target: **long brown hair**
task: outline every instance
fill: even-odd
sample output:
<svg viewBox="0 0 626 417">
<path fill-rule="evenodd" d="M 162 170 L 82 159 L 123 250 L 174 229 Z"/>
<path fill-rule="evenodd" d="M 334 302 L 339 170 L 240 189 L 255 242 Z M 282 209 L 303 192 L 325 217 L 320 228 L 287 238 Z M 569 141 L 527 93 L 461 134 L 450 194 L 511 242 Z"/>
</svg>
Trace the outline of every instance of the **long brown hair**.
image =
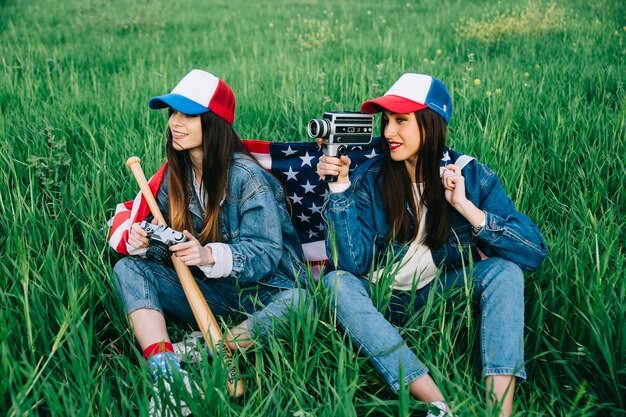
<svg viewBox="0 0 626 417">
<path fill-rule="evenodd" d="M 228 174 L 233 152 L 247 154 L 252 160 L 256 161 L 247 150 L 239 137 L 230 124 L 212 112 L 200 114 L 202 129 L 203 160 L 202 165 L 202 184 L 206 194 L 206 204 L 201 231 L 195 231 L 192 224 L 191 214 L 188 209 L 190 196 L 192 192 L 189 177 L 192 168 L 192 164 L 187 151 L 179 151 L 173 148 L 171 131 L 168 129 L 166 134 L 167 138 L 166 152 L 169 165 L 169 225 L 176 230 L 188 230 L 197 237 L 202 244 L 220 241 L 219 224 L 220 203 L 225 196 L 228 184 Z"/>
<path fill-rule="evenodd" d="M 426 236 L 424 242 L 430 249 L 435 249 L 443 244 L 449 233 L 449 209 L 440 179 L 440 161 L 444 151 L 447 131 L 447 126 L 444 119 L 435 112 L 429 109 L 414 112 L 419 130 L 421 143 L 418 151 L 415 178 L 423 183 L 423 187 L 418 187 L 418 196 L 424 207 L 428 208 L 428 221 L 426 225 Z M 384 156 L 381 179 L 382 187 L 382 202 L 386 218 L 391 227 L 386 240 L 397 240 L 401 242 L 409 242 L 417 238 L 421 213 L 421 207 L 417 207 L 413 194 L 413 187 L 404 162 L 391 159 L 388 141 L 382 139 L 382 147 Z M 381 123 L 381 136 L 383 136 L 387 122 L 383 116 Z"/>
</svg>

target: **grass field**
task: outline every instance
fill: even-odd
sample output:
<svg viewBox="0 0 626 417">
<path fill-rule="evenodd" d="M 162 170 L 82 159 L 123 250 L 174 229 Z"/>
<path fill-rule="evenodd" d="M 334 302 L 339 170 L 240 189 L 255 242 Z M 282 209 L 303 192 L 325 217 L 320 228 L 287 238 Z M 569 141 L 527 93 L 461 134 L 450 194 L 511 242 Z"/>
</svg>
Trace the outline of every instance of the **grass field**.
<svg viewBox="0 0 626 417">
<path fill-rule="evenodd" d="M 191 68 L 207 69 L 228 81 L 239 100 L 235 127 L 243 138 L 306 141 L 305 123 L 325 110 L 357 110 L 363 100 L 383 93 L 404 71 L 434 74 L 450 87 L 455 105 L 448 144 L 481 160 L 497 172 L 518 208 L 537 221 L 551 251 L 541 270 L 526 276 L 526 348 L 528 380 L 518 388 L 515 406 L 521 416 L 626 416 L 626 165 L 626 2 L 619 0 L 545 2 L 489 1 L 284 1 L 42 0 L 36 1 L 0 0 L 0 391 L 0 416 L 146 416 L 151 382 L 112 286 L 112 265 L 117 258 L 106 246 L 106 223 L 116 203 L 131 198 L 138 191 L 123 163 L 131 155 L 141 156 L 145 173 L 151 173 L 163 162 L 164 113 L 148 111 L 147 98 L 168 91 Z M 321 307 L 312 315 L 294 314 L 292 329 L 264 347 L 240 356 L 250 387 L 242 401 L 227 398 L 223 372 L 207 362 L 190 370 L 206 392 L 206 401 L 191 404 L 195 416 L 406 416 L 425 408 L 406 394 L 394 395 L 365 360 L 347 344 L 324 305 L 324 289 L 314 286 L 309 289 Z M 456 406 L 458 417 L 486 415 L 477 346 L 477 323 L 465 317 L 466 305 L 457 305 L 451 326 L 440 312 L 446 306 L 434 303 L 416 315 L 403 334 Z"/>
</svg>

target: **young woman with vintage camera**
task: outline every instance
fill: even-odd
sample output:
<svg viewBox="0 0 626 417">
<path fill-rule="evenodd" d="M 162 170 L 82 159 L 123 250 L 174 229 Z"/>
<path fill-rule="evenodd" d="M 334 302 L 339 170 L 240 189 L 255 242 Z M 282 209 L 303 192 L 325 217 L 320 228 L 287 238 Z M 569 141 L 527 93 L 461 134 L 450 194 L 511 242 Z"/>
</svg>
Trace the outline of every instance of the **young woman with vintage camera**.
<svg viewBox="0 0 626 417">
<path fill-rule="evenodd" d="M 348 157 L 321 157 L 317 167 L 318 175 L 338 175 L 337 183 L 329 184 L 331 195 L 322 212 L 335 239 L 326 241 L 330 262 L 337 269 L 325 275 L 324 282 L 331 295 L 339 324 L 395 391 L 408 387 L 414 398 L 433 404 L 429 416 L 445 416 L 451 409 L 425 366 L 408 346 L 394 325 L 401 325 L 406 319 L 407 310 L 415 311 L 425 305 L 430 296 L 441 297 L 448 290 L 469 284 L 480 305 L 482 366 L 490 407 L 498 407 L 502 416 L 511 414 L 515 381 L 525 379 L 523 343 L 524 317 L 524 272 L 538 269 L 546 254 L 546 245 L 536 225 L 525 215 L 516 210 L 495 174 L 482 163 L 446 147 L 447 125 L 452 114 L 452 98 L 443 83 L 432 77 L 420 74 L 404 74 L 384 96 L 366 102 L 361 106 L 364 113 L 382 112 L 381 129 L 383 155 L 358 166 L 349 174 L 350 161 Z M 389 311 L 379 312 L 371 299 L 371 287 L 381 280 L 383 273 L 392 275 L 392 295 Z"/>
<path fill-rule="evenodd" d="M 279 182 L 261 167 L 246 149 L 232 126 L 235 109 L 235 97 L 231 89 L 224 81 L 205 71 L 193 70 L 182 79 L 171 93 L 150 99 L 149 106 L 153 109 L 167 108 L 169 112 L 166 147 L 168 167 L 159 171 L 164 176 L 155 198 L 170 228 L 184 233 L 187 241 L 169 246 L 169 250 L 193 271 L 198 286 L 215 316 L 248 318 L 226 333 L 226 341 L 232 349 L 250 346 L 255 339 L 265 336 L 292 305 L 302 302 L 304 291 L 298 287 L 297 281 L 304 283 L 305 271 L 301 244 L 290 219 L 283 190 Z M 166 318 L 194 324 L 194 317 L 172 265 L 158 263 L 144 257 L 150 241 L 146 232 L 138 223 L 133 223 L 126 244 L 130 255 L 115 264 L 116 284 L 136 338 L 144 354 L 155 381 L 166 379 L 166 388 L 179 377 L 190 390 L 188 377 L 180 366 L 180 359 L 174 352 L 166 327 Z M 166 407 L 151 402 L 153 414 L 160 415 Z M 185 404 L 179 403 L 179 410 L 171 413 L 187 415 L 189 411 Z"/>
</svg>

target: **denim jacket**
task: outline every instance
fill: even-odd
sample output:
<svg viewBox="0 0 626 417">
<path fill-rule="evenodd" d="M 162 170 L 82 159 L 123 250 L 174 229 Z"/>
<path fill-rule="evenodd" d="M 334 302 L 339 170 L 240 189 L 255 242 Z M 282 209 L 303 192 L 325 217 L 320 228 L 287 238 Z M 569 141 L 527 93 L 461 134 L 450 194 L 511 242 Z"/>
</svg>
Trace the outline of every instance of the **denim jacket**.
<svg viewBox="0 0 626 417">
<path fill-rule="evenodd" d="M 448 239 L 439 247 L 431 251 L 435 264 L 446 270 L 467 266 L 471 258 L 475 263 L 481 259 L 478 249 L 486 256 L 503 258 L 518 264 L 522 270 L 532 271 L 540 266 L 547 253 L 546 244 L 536 225 L 525 215 L 515 209 L 494 172 L 475 160 L 471 160 L 461 171 L 465 179 L 466 195 L 469 200 L 486 213 L 486 225 L 476 237 L 472 233 L 472 225 L 450 205 L 450 231 Z M 402 259 L 408 248 L 408 243 L 388 242 L 384 240 L 390 229 L 383 210 L 380 186 L 382 155 L 358 166 L 352 174 L 352 185 L 347 191 L 331 195 L 321 211 L 335 238 L 326 239 L 327 250 L 332 265 L 341 270 L 345 270 L 359 276 L 366 275 L 372 266 L 384 261 L 383 257 L 391 255 L 397 260 Z M 446 149 L 451 159 L 449 163 L 454 163 L 461 155 L 450 149 Z M 426 223 L 430 219 L 427 212 Z"/>
<path fill-rule="evenodd" d="M 243 287 L 259 284 L 282 288 L 294 288 L 296 278 L 304 284 L 305 269 L 301 244 L 293 225 L 287 208 L 283 190 L 278 180 L 249 158 L 241 154 L 234 154 L 230 165 L 227 192 L 221 206 L 219 222 L 221 231 L 221 242 L 229 245 L 233 256 L 233 266 L 231 276 Z M 194 191 L 190 176 L 190 197 L 189 209 L 192 215 L 192 223 L 196 231 L 201 230 L 204 211 Z M 163 215 L 167 218 L 169 207 L 169 175 L 167 171 L 156 198 Z"/>
</svg>

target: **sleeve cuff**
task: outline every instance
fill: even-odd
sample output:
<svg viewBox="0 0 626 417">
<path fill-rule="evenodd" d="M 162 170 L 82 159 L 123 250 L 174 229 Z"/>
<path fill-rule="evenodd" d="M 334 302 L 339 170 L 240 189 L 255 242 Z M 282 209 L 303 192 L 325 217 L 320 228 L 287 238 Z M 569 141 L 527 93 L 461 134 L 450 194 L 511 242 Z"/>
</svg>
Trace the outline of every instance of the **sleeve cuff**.
<svg viewBox="0 0 626 417">
<path fill-rule="evenodd" d="M 128 254 L 132 256 L 137 256 L 145 258 L 148 248 L 143 248 L 137 249 L 127 244 L 126 246 L 127 248 Z"/>
<path fill-rule="evenodd" d="M 328 184 L 329 188 L 329 191 L 334 194 L 337 194 L 342 193 L 349 189 L 351 185 L 351 181 L 347 183 L 343 183 L 339 184 L 335 183 L 330 183 Z"/>
<path fill-rule="evenodd" d="M 232 251 L 229 245 L 222 243 L 209 243 L 204 246 L 211 249 L 215 263 L 212 265 L 199 266 L 199 269 L 204 273 L 207 278 L 220 278 L 229 276 L 231 274 L 233 267 L 233 256 Z"/>
</svg>

